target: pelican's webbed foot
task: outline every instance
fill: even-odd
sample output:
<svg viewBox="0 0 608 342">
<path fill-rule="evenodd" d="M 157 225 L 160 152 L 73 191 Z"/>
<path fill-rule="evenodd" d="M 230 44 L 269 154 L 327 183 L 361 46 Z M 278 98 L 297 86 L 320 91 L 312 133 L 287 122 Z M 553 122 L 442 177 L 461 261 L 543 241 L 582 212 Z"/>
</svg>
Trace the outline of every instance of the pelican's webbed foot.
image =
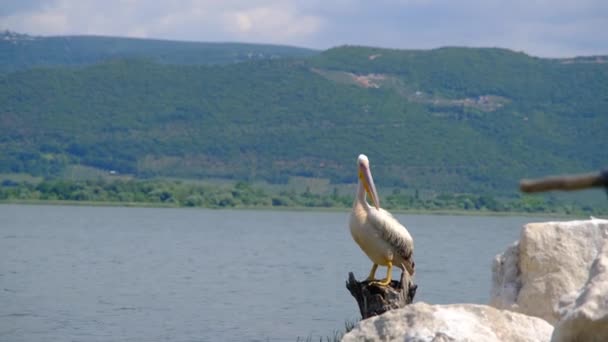
<svg viewBox="0 0 608 342">
<path fill-rule="evenodd" d="M 392 279 L 392 263 L 389 262 L 387 265 L 387 273 L 386 278 L 381 280 L 376 281 L 372 281 L 371 280 L 370 285 L 383 286 L 387 286 L 391 283 Z M 375 271 L 375 269 L 373 268 L 371 269 Z M 377 265 L 373 265 L 376 266 L 377 268 Z"/>
<path fill-rule="evenodd" d="M 370 285 L 383 286 L 387 286 L 391 283 L 392 279 L 391 277 L 388 277 L 382 280 L 374 281 L 373 281 L 369 283 Z"/>
</svg>

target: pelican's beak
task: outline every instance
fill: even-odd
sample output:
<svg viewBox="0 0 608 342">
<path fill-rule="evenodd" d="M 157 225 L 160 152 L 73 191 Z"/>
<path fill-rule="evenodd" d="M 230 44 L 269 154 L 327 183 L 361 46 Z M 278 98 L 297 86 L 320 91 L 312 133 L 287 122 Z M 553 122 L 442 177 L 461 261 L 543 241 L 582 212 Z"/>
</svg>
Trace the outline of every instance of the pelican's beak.
<svg viewBox="0 0 608 342">
<path fill-rule="evenodd" d="M 359 176 L 362 182 L 367 194 L 370 198 L 375 208 L 378 209 L 380 208 L 379 198 L 376 189 L 371 172 L 369 167 L 364 167 L 360 167 Z"/>
</svg>

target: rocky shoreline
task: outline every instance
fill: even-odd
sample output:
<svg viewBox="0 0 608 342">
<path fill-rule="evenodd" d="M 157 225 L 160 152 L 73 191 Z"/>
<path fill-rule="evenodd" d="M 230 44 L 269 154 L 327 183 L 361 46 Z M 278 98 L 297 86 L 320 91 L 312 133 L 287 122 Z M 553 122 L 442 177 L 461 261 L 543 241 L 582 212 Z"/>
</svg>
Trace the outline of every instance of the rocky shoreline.
<svg viewBox="0 0 608 342">
<path fill-rule="evenodd" d="M 608 220 L 592 218 L 588 220 L 557 222 L 531 223 L 522 228 L 520 239 L 494 258 L 492 270 L 492 291 L 489 305 L 465 304 L 435 305 L 420 302 L 361 321 L 343 337 L 343 341 L 548 341 L 556 342 L 569 341 L 608 341 Z"/>
</svg>

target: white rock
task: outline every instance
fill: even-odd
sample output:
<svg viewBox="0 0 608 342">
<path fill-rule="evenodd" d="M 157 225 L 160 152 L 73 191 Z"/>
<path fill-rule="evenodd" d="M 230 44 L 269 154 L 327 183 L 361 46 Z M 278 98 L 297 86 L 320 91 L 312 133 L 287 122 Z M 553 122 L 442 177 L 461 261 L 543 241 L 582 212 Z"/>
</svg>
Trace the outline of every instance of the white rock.
<svg viewBox="0 0 608 342">
<path fill-rule="evenodd" d="M 563 296 L 558 306 L 558 311 L 561 317 L 555 328 L 552 339 L 555 342 L 578 341 L 608 341 L 608 239 L 605 239 L 602 250 L 593 263 L 586 283 L 580 290 L 569 295 Z"/>
<path fill-rule="evenodd" d="M 432 305 L 421 302 L 406 306 L 402 309 L 390 311 L 378 316 L 364 320 L 358 323 L 355 328 L 344 336 L 342 341 L 431 341 L 435 342 L 446 341 L 549 341 L 553 330 L 552 326 L 544 320 L 506 310 L 499 310 L 490 306 L 470 304 Z"/>
<path fill-rule="evenodd" d="M 556 323 L 559 318 L 555 308 L 562 296 L 577 290 L 587 281 L 591 264 L 596 257 L 603 243 L 605 234 L 608 230 L 608 220 L 592 219 L 593 220 L 558 222 L 533 223 L 525 225 L 522 231 L 519 243 L 508 248 L 505 253 L 496 257 L 493 266 L 493 284 L 490 305 L 502 309 L 507 309 L 543 318 L 552 324 Z"/>
<path fill-rule="evenodd" d="M 492 289 L 490 305 L 499 308 L 506 308 L 513 309 L 517 307 L 517 296 L 521 287 L 519 276 L 518 259 L 519 261 L 519 243 L 515 242 L 502 254 L 497 255 L 494 260 L 492 267 Z"/>
</svg>

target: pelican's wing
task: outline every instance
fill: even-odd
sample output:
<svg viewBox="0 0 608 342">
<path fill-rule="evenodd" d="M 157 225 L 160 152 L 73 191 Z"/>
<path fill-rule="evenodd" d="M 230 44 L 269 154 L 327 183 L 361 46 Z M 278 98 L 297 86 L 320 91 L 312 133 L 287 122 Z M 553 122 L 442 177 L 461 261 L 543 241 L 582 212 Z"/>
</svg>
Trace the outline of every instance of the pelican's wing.
<svg viewBox="0 0 608 342">
<path fill-rule="evenodd" d="M 395 248 L 395 249 L 404 259 L 408 259 L 412 256 L 413 250 L 413 240 L 406 228 L 397 221 L 389 212 L 382 209 L 378 210 L 373 209 L 369 211 L 368 220 L 369 223 L 379 234 L 382 238 Z"/>
</svg>

